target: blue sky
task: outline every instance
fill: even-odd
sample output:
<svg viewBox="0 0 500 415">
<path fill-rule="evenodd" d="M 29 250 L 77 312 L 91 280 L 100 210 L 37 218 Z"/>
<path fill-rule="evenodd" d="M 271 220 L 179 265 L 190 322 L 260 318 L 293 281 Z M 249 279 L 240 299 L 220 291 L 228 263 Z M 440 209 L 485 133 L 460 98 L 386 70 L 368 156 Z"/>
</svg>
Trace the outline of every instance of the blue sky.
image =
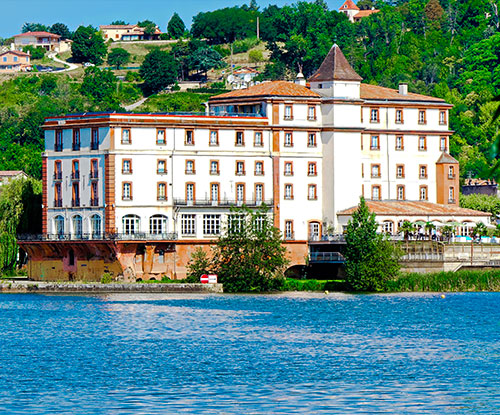
<svg viewBox="0 0 500 415">
<path fill-rule="evenodd" d="M 181 17 L 189 28 L 193 16 L 200 12 L 249 3 L 249 1 L 227 0 L 186 0 L 179 2 L 160 0 L 71 0 L 0 0 L 3 14 L 2 23 L 0 27 L 0 37 L 6 38 L 19 33 L 24 22 L 38 22 L 50 25 L 57 22 L 61 22 L 67 24 L 71 30 L 75 30 L 79 25 L 90 25 L 98 26 L 102 24 L 108 24 L 114 20 L 121 19 L 131 23 L 135 23 L 140 20 L 150 19 L 156 22 L 162 31 L 166 31 L 166 25 L 172 14 L 176 11 Z M 270 4 L 284 5 L 293 3 L 296 1 L 276 0 L 256 0 L 261 9 Z M 344 0 L 326 0 L 331 9 L 338 9 Z"/>
</svg>

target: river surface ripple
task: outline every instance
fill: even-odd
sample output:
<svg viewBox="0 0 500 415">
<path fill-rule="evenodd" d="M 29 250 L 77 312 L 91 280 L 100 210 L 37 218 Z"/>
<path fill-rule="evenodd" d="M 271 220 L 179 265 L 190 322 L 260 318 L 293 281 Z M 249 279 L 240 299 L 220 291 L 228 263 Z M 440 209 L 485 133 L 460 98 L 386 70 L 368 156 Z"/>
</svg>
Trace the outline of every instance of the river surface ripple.
<svg viewBox="0 0 500 415">
<path fill-rule="evenodd" d="M 274 295 L 136 295 L 76 296 L 0 295 L 0 414 L 281 414 L 412 413 L 455 414 L 500 413 L 500 293 L 477 293 L 447 294 L 444 299 L 438 294 L 382 295 L 306 294 L 308 293 Z"/>
</svg>

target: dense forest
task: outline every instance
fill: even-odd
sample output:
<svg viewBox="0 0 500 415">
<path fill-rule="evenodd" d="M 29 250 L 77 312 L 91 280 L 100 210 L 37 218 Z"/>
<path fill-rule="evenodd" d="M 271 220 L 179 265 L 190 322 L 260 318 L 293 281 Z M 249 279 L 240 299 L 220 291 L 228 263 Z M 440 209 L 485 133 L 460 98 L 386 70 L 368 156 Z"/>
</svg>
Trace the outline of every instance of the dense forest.
<svg viewBox="0 0 500 415">
<path fill-rule="evenodd" d="M 261 79 L 290 79 L 300 70 L 308 77 L 317 68 L 333 43 L 337 43 L 365 82 L 394 88 L 401 82 L 407 82 L 411 91 L 441 97 L 454 105 L 450 117 L 451 129 L 455 131 L 451 141 L 451 153 L 460 160 L 462 177 L 494 177 L 499 171 L 490 169 L 496 161 L 491 147 L 498 134 L 499 123 L 490 121 L 498 105 L 495 99 L 500 93 L 500 39 L 499 0 L 437 0 L 381 1 L 361 0 L 357 4 L 364 8 L 376 7 L 381 11 L 365 18 L 359 23 L 350 23 L 346 16 L 328 8 L 325 0 L 303 1 L 281 7 L 271 5 L 261 10 L 254 1 L 247 5 L 200 13 L 194 17 L 190 32 L 179 30 L 178 36 L 189 36 L 193 39 L 205 39 L 208 47 L 223 55 L 232 46 L 256 35 L 257 20 L 259 21 L 260 37 L 271 54 Z M 43 146 L 43 135 L 40 127 L 45 116 L 96 109 L 118 109 L 125 99 L 137 97 L 141 90 L 123 86 L 113 78 L 89 72 L 87 83 L 72 79 L 65 75 L 31 75 L 4 81 L 0 90 L 0 169 L 23 169 L 30 175 L 40 177 L 40 156 Z M 180 52 L 180 44 L 168 51 L 177 62 L 179 80 L 185 75 L 186 56 L 199 50 Z M 206 48 L 198 61 L 205 62 L 210 57 Z M 98 87 L 102 81 L 108 88 Z"/>
</svg>

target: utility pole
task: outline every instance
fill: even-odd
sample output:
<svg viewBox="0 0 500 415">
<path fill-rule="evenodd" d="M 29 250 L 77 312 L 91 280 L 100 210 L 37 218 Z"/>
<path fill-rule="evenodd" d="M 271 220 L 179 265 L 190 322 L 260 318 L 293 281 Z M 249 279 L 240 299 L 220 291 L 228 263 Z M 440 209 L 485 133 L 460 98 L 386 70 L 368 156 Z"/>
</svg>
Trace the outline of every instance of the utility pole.
<svg viewBox="0 0 500 415">
<path fill-rule="evenodd" d="M 257 31 L 257 40 L 261 39 L 260 38 L 260 31 L 259 16 L 257 16 L 257 22 L 256 20 L 257 29 L 256 27 Z"/>
</svg>

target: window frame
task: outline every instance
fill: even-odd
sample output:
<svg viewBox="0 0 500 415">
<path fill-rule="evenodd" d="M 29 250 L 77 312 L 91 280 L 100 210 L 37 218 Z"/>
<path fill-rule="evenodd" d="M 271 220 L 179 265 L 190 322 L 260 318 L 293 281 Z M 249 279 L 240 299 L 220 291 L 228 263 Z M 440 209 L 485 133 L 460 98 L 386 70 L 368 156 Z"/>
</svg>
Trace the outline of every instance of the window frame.
<svg viewBox="0 0 500 415">
<path fill-rule="evenodd" d="M 157 201 L 167 201 L 168 199 L 167 191 L 168 187 L 166 182 L 157 182 Z M 161 195 L 160 188 L 162 187 L 164 188 L 164 192 L 163 196 Z"/>
<path fill-rule="evenodd" d="M 427 151 L 427 137 L 425 136 L 419 136 L 418 139 L 418 151 Z M 421 144 L 423 138 L 423 146 L 422 148 Z"/>
<path fill-rule="evenodd" d="M 309 177 L 313 177 L 317 176 L 317 162 L 308 162 L 308 167 L 307 174 Z M 312 166 L 312 170 L 311 172 L 311 168 Z"/>
<path fill-rule="evenodd" d="M 380 201 L 381 199 L 381 185 L 372 185 L 371 188 L 371 200 L 376 200 Z M 375 199 L 374 196 L 374 190 L 377 190 L 378 192 L 378 198 Z"/>
<path fill-rule="evenodd" d="M 287 177 L 290 177 L 294 175 L 293 162 L 294 161 L 285 161 L 284 164 L 283 171 L 283 175 Z M 288 165 L 291 168 L 287 169 Z"/>
<path fill-rule="evenodd" d="M 378 107 L 370 107 L 370 123 L 380 123 L 380 108 Z M 375 114 L 375 120 L 373 116 L 373 115 Z"/>
<path fill-rule="evenodd" d="M 307 116 L 308 121 L 314 121 L 317 119 L 316 112 L 316 105 L 308 105 Z M 311 109 L 312 111 L 312 116 L 311 113 Z"/>
<path fill-rule="evenodd" d="M 371 135 L 370 136 L 370 150 L 372 150 L 376 151 L 380 150 L 380 136 L 378 135 L 373 135 L 375 134 Z M 376 138 L 376 146 L 373 145 L 373 139 Z"/>
<path fill-rule="evenodd" d="M 293 184 L 291 183 L 284 183 L 284 191 L 283 196 L 284 200 L 292 200 L 294 199 Z M 291 189 L 290 190 L 289 194 L 287 194 L 287 189 Z"/>
<path fill-rule="evenodd" d="M 263 132 L 261 131 L 255 131 L 254 134 L 254 147 L 263 147 Z M 260 142 L 257 141 L 257 135 L 260 134 Z"/>
<path fill-rule="evenodd" d="M 426 125 L 427 123 L 427 113 L 426 109 L 418 109 L 418 124 L 421 125 Z M 423 120 L 421 116 L 421 115 L 423 114 Z"/>
<path fill-rule="evenodd" d="M 402 135 L 399 135 L 395 136 L 395 151 L 404 151 L 404 136 Z M 402 146 L 398 147 L 398 138 L 402 139 L 401 140 L 401 145 Z"/>
<path fill-rule="evenodd" d="M 293 139 L 293 132 L 291 131 L 286 131 L 285 130 L 284 135 L 283 147 L 290 148 L 291 148 L 294 146 Z M 291 142 L 287 143 L 287 135 L 289 136 Z"/>
<path fill-rule="evenodd" d="M 426 164 L 420 164 L 419 167 L 419 179 L 428 179 L 428 169 Z M 422 171 L 424 171 L 424 174 L 422 174 Z"/>
<path fill-rule="evenodd" d="M 73 131 L 72 151 L 79 151 L 81 147 L 81 133 L 79 128 L 74 128 Z"/>
<path fill-rule="evenodd" d="M 317 192 L 317 185 L 315 184 L 308 184 L 307 192 L 307 199 L 310 200 L 316 200 L 318 199 Z M 312 190 L 312 195 L 311 193 Z"/>
<path fill-rule="evenodd" d="M 428 186 L 426 185 L 420 185 L 419 188 L 419 201 L 428 201 Z M 425 193 L 425 198 L 422 198 L 422 191 L 426 192 Z"/>
<path fill-rule="evenodd" d="M 293 114 L 293 104 L 285 104 L 284 107 L 284 120 L 292 120 L 294 119 Z M 289 114 L 287 114 L 287 110 L 288 108 L 290 109 Z"/>
<path fill-rule="evenodd" d="M 132 144 L 131 129 L 132 128 L 122 128 L 121 131 L 121 144 L 124 145 L 130 145 Z M 125 132 L 128 132 L 128 141 L 125 141 Z"/>
<path fill-rule="evenodd" d="M 235 147 L 244 147 L 245 145 L 245 137 L 244 130 L 236 130 L 235 133 Z M 239 139 L 240 137 L 241 139 L 241 140 Z"/>
<path fill-rule="evenodd" d="M 403 164 L 397 164 L 396 167 L 396 179 L 404 179 L 405 177 L 405 165 Z M 401 167 L 401 174 L 399 174 L 399 170 Z"/>
<path fill-rule="evenodd" d="M 310 148 L 315 148 L 317 147 L 316 132 L 308 132 L 307 135 L 307 147 Z M 312 144 L 311 141 L 311 136 L 312 138 Z"/>
<path fill-rule="evenodd" d="M 157 128 L 156 131 L 156 145 L 165 145 L 167 144 L 166 133 L 166 129 L 164 128 Z M 163 132 L 163 142 L 161 142 L 159 141 L 160 133 L 161 132 Z"/>
<path fill-rule="evenodd" d="M 254 164 L 254 175 L 257 176 L 263 176 L 264 174 L 264 162 L 261 160 L 256 160 Z M 262 168 L 260 172 L 257 169 L 257 165 L 260 164 L 261 164 Z"/>
<path fill-rule="evenodd" d="M 209 130 L 209 146 L 211 147 L 215 147 L 219 146 L 219 131 L 214 129 L 210 129 L 212 130 Z M 213 143 L 212 138 L 213 134 L 215 136 L 215 140 Z"/>
<path fill-rule="evenodd" d="M 406 200 L 406 198 L 405 185 L 399 184 L 401 185 L 397 185 L 396 189 L 396 193 L 397 199 L 398 201 L 402 201 Z M 402 191 L 402 197 L 400 197 L 400 191 Z"/>
<path fill-rule="evenodd" d="M 194 159 L 186 159 L 185 162 L 185 174 L 188 175 L 192 175 L 196 174 L 195 161 Z M 188 164 L 191 163 L 192 167 L 192 169 L 188 169 Z"/>
<path fill-rule="evenodd" d="M 194 146 L 195 144 L 195 138 L 194 129 L 185 129 L 185 134 L 184 145 L 187 146 Z"/>
<path fill-rule="evenodd" d="M 395 123 L 398 124 L 404 124 L 404 120 L 403 116 L 404 112 L 403 113 L 403 108 L 399 107 L 395 109 Z M 401 115 L 399 121 L 398 118 L 398 112 Z"/>
<path fill-rule="evenodd" d="M 162 175 L 167 174 L 167 160 L 165 159 L 157 159 L 157 173 L 158 175 Z M 162 161 L 164 165 L 164 167 L 163 171 L 161 171 L 159 165 Z"/>
<path fill-rule="evenodd" d="M 133 171 L 132 166 L 132 159 L 130 158 L 126 158 L 122 159 L 122 174 L 126 175 L 131 174 L 132 174 Z M 125 162 L 128 162 L 129 164 L 129 169 L 127 170 L 125 170 Z"/>
<path fill-rule="evenodd" d="M 219 160 L 210 160 L 209 174 L 218 176 L 220 174 L 219 165 Z M 215 162 L 216 167 L 215 172 L 212 168 L 212 166 Z"/>
<path fill-rule="evenodd" d="M 246 174 L 245 165 L 245 161 L 243 160 L 236 160 L 235 163 L 235 175 L 238 176 L 245 176 Z M 240 170 L 239 171 L 239 167 L 241 164 L 242 169 Z"/>
<path fill-rule="evenodd" d="M 372 163 L 370 167 L 370 177 L 373 178 L 381 178 L 381 165 L 378 163 Z M 377 174 L 374 174 L 374 168 L 378 169 L 377 170 Z"/>
<path fill-rule="evenodd" d="M 130 181 L 125 181 L 123 182 L 122 183 L 122 200 L 125 201 L 132 201 L 133 199 L 133 192 L 132 194 L 133 189 L 132 182 Z M 129 195 L 127 196 L 126 197 L 126 192 L 125 190 L 127 186 Z"/>
</svg>

